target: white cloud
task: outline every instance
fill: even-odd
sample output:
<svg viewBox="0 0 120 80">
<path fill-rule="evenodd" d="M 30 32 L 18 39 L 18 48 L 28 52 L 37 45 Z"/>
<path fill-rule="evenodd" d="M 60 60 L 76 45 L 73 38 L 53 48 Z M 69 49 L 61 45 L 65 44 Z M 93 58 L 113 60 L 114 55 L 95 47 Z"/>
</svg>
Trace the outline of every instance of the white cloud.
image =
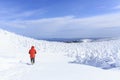
<svg viewBox="0 0 120 80">
<path fill-rule="evenodd" d="M 13 10 L 13 8 L 3 7 L 0 6 L 0 21 L 7 21 L 11 20 L 9 21 L 14 20 L 22 20 L 27 18 L 31 18 L 31 19 L 35 17 L 35 16 L 39 16 L 47 12 L 47 10 L 46 9 L 42 9 L 28 10 L 22 10 L 18 8 L 14 8 Z"/>
<path fill-rule="evenodd" d="M 61 35 L 66 35 L 69 37 L 72 37 L 67 35 L 71 35 L 73 34 L 73 36 L 78 35 L 75 37 L 82 35 L 82 36 L 87 35 L 96 34 L 97 32 L 94 28 L 100 29 L 103 28 L 109 28 L 120 27 L 120 12 L 118 13 L 117 13 L 102 15 L 96 16 L 84 18 L 77 18 L 74 16 L 57 17 L 55 18 L 48 18 L 33 20 L 22 20 L 22 21 L 20 20 L 4 22 L 0 22 L 0 24 L 5 26 L 5 25 L 13 27 L 20 28 L 29 32 L 25 32 L 28 33 L 34 36 L 50 36 L 48 37 L 55 35 L 55 36 L 58 35 L 63 34 Z"/>
<path fill-rule="evenodd" d="M 11 18 L 18 20 L 17 19 L 19 20 L 20 18 L 20 20 L 28 17 L 28 18 L 31 17 L 35 16 L 36 14 L 38 16 L 39 14 L 39 16 L 45 13 L 46 12 L 48 12 L 44 9 L 38 9 L 34 10 L 31 10 L 20 13 L 17 13 L 17 14 L 10 17 Z"/>
<path fill-rule="evenodd" d="M 114 6 L 113 9 L 120 9 L 120 5 L 116 5 L 118 6 Z"/>
<path fill-rule="evenodd" d="M 99 16 L 89 17 L 90 18 L 77 19 L 73 20 L 75 21 L 79 24 L 78 25 L 82 26 L 91 27 L 116 27 L 120 26 L 120 22 L 119 24 L 120 18 L 120 13 L 116 13 L 112 14 L 108 14 Z"/>
<path fill-rule="evenodd" d="M 120 19 L 120 13 L 112 13 L 114 14 L 109 14 L 97 16 L 90 17 L 84 18 L 77 18 L 73 16 L 58 17 L 56 18 L 47 18 L 34 20 L 30 20 L 16 21 L 12 22 L 12 23 L 20 25 L 24 25 L 26 27 L 35 27 L 33 26 L 40 27 L 56 28 L 60 27 L 58 28 L 63 28 L 67 27 L 67 28 L 71 27 L 75 28 L 84 27 L 88 28 L 89 27 L 120 27 L 120 21 L 119 23 Z"/>
</svg>

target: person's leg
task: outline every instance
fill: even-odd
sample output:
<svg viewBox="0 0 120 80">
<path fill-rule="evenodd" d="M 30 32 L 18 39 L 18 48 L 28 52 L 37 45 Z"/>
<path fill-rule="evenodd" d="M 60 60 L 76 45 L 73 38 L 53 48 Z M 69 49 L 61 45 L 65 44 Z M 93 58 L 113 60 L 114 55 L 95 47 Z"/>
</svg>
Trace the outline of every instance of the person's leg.
<svg viewBox="0 0 120 80">
<path fill-rule="evenodd" d="M 30 58 L 31 62 L 32 64 L 32 58 Z"/>
<path fill-rule="evenodd" d="M 35 58 L 33 58 L 33 63 L 35 63 Z"/>
<path fill-rule="evenodd" d="M 31 62 L 33 65 L 34 61 L 33 58 L 31 58 Z"/>
<path fill-rule="evenodd" d="M 32 58 L 30 58 L 31 60 L 31 64 L 32 62 Z"/>
</svg>

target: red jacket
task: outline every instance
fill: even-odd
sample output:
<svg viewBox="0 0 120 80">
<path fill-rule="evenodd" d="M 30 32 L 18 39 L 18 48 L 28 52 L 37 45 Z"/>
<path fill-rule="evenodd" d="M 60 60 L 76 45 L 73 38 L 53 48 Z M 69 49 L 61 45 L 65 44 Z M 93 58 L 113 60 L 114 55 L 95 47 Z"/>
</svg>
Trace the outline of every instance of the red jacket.
<svg viewBox="0 0 120 80">
<path fill-rule="evenodd" d="M 29 51 L 30 57 L 31 58 L 35 58 L 36 51 L 33 45 Z"/>
</svg>

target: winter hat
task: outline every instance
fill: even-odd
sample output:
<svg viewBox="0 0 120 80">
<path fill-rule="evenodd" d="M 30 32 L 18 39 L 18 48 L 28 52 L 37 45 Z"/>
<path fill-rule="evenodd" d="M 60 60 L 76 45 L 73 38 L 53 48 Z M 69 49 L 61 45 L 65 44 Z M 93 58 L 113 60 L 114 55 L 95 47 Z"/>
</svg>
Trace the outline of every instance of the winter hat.
<svg viewBox="0 0 120 80">
<path fill-rule="evenodd" d="M 31 48 L 34 48 L 34 46 L 31 46 Z"/>
</svg>

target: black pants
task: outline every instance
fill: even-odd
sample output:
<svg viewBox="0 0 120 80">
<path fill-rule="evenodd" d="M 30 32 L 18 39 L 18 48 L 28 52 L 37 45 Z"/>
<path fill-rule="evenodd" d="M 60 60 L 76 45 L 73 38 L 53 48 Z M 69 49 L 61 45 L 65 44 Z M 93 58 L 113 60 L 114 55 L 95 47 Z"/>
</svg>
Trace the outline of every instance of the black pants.
<svg viewBox="0 0 120 80">
<path fill-rule="evenodd" d="M 35 58 L 31 58 L 31 63 L 35 63 Z"/>
</svg>

